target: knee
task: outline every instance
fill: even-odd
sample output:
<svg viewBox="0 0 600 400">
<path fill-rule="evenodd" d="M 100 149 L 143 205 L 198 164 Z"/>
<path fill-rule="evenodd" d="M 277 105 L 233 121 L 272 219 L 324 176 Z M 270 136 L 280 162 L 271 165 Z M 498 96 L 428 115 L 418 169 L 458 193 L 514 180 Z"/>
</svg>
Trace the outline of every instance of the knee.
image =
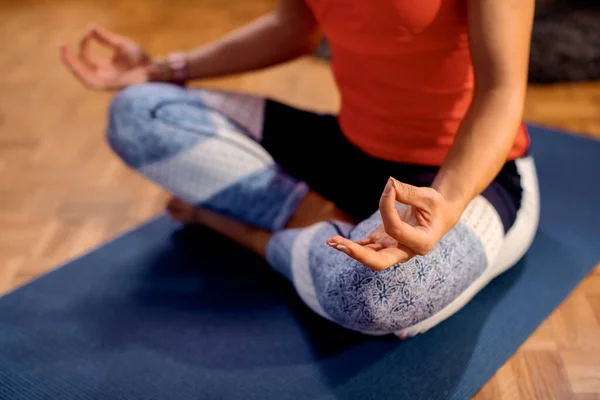
<svg viewBox="0 0 600 400">
<path fill-rule="evenodd" d="M 347 328 L 369 334 L 377 335 L 394 333 L 411 326 L 429 317 L 434 310 L 426 287 L 418 282 L 406 269 L 402 271 L 399 267 L 380 272 L 374 272 L 363 266 L 358 267 L 338 275 L 331 282 L 328 288 L 326 312 L 335 320 Z"/>
<path fill-rule="evenodd" d="M 391 309 L 396 297 L 399 288 L 393 285 L 382 275 L 386 273 L 376 273 L 361 265 L 337 274 L 329 280 L 323 303 L 325 312 L 334 320 L 347 328 L 369 334 L 386 334 L 394 331 L 393 322 L 391 318 Z"/>
<path fill-rule="evenodd" d="M 117 131 L 148 115 L 172 90 L 169 85 L 158 83 L 147 83 L 145 84 L 129 86 L 122 90 L 114 96 L 109 107 L 109 120 L 110 124 L 109 129 Z"/>
<path fill-rule="evenodd" d="M 106 128 L 106 138 L 113 151 L 127 164 L 132 167 L 137 168 L 151 160 L 156 152 L 156 147 L 161 146 L 161 142 L 154 139 L 152 131 L 153 114 L 162 102 L 171 98 L 183 89 L 177 87 L 160 83 L 149 83 L 127 87 L 115 95 L 109 107 L 108 116 L 108 122 Z"/>
</svg>

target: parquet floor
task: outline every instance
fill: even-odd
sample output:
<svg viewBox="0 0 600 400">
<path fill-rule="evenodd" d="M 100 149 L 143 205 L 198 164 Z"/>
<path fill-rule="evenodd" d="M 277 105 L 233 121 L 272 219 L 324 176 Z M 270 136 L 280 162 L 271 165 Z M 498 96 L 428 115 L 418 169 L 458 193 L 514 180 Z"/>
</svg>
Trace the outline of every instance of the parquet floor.
<svg viewBox="0 0 600 400">
<path fill-rule="evenodd" d="M 56 44 L 63 39 L 73 43 L 89 22 L 95 22 L 138 40 L 154 54 L 163 54 L 168 50 L 187 49 L 213 39 L 269 10 L 275 0 L 255 0 L 248 2 L 229 0 L 186 1 L 182 0 L 56 0 L 0 0 L 0 227 L 0 295 L 16 287 L 146 220 L 162 210 L 166 195 L 128 170 L 111 155 L 103 139 L 106 109 L 111 94 L 87 92 L 62 68 L 58 60 Z M 539 328 L 481 390 L 475 399 L 551 399 L 600 400 L 600 265 Z M 336 110 L 338 100 L 328 66 L 311 59 L 304 59 L 271 70 L 207 82 L 202 84 L 270 95 L 296 105 L 322 110 Z M 529 88 L 525 115 L 529 121 L 600 137 L 600 83 Z"/>
</svg>

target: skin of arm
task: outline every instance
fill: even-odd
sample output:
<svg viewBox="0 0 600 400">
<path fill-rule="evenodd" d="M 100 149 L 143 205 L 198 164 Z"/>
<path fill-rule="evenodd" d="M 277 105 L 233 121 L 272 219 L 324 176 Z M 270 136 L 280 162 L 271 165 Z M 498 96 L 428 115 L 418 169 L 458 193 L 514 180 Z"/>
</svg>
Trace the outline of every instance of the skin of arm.
<svg viewBox="0 0 600 400">
<path fill-rule="evenodd" d="M 320 37 L 316 22 L 310 10 L 303 0 L 280 0 L 277 8 L 273 11 L 215 41 L 187 53 L 187 74 L 189 79 L 204 79 L 251 71 L 273 66 L 313 52 L 317 45 Z"/>
<path fill-rule="evenodd" d="M 390 178 L 381 196 L 379 208 L 383 223 L 366 238 L 355 242 L 338 235 L 327 240 L 327 245 L 352 257 L 375 271 L 380 271 L 419 255 L 426 255 L 449 230 L 455 226 L 470 201 L 487 187 L 497 175 L 505 162 L 515 139 L 522 116 L 527 80 L 530 34 L 533 20 L 534 0 L 466 0 L 471 53 L 475 76 L 475 88 L 471 105 L 462 122 L 454 142 L 431 187 L 415 187 Z M 396 207 L 397 201 L 409 206 L 398 213 Z"/>
<path fill-rule="evenodd" d="M 320 38 L 317 24 L 310 10 L 303 0 L 279 0 L 279 4 L 274 11 L 241 28 L 234 31 L 222 38 L 195 49 L 184 55 L 186 80 L 211 78 L 252 71 L 285 62 L 314 51 Z M 150 81 L 162 81 L 171 80 L 171 65 L 167 60 L 153 59 L 139 44 L 128 38 L 92 24 L 79 41 L 79 50 L 76 54 L 64 43 L 59 44 L 59 54 L 62 61 L 69 71 L 86 87 L 96 90 L 119 90 L 125 87 Z M 96 58 L 91 52 L 90 46 L 93 41 L 113 51 L 111 57 L 107 59 Z M 178 53 L 177 63 L 181 63 Z"/>
<path fill-rule="evenodd" d="M 522 116 L 527 80 L 530 39 L 534 8 L 534 0 L 467 0 L 467 7 L 470 45 L 475 77 L 475 89 L 471 105 L 461 124 L 454 142 L 432 186 L 449 202 L 456 205 L 458 210 L 464 210 L 468 203 L 488 186 L 499 172 L 505 162 L 514 141 Z"/>
</svg>

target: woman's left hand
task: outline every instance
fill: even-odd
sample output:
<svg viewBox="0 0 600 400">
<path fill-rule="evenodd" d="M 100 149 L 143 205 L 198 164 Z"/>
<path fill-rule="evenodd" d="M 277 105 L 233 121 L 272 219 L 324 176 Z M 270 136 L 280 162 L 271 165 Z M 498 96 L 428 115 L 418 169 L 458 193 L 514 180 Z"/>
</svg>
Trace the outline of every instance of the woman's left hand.
<svg viewBox="0 0 600 400">
<path fill-rule="evenodd" d="M 357 260 L 373 270 L 380 271 L 399 263 L 404 262 L 417 255 L 426 255 L 437 243 L 457 222 L 462 214 L 464 208 L 447 201 L 442 194 L 433 188 L 412 186 L 390 178 L 385 188 L 380 200 L 379 208 L 383 223 L 366 238 L 356 242 L 344 238 L 338 235 L 329 239 L 326 244 L 338 250 Z M 396 201 L 408 205 L 403 210 L 397 211 L 396 206 Z"/>
</svg>

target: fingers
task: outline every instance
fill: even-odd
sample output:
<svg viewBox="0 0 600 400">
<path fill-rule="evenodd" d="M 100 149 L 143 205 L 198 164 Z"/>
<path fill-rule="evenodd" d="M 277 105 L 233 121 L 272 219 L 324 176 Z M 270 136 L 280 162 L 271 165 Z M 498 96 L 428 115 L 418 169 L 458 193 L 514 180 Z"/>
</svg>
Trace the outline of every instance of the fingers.
<svg viewBox="0 0 600 400">
<path fill-rule="evenodd" d="M 378 251 L 384 248 L 384 246 L 382 244 L 378 243 L 374 243 L 372 244 L 368 244 L 364 246 L 372 249 Z"/>
<path fill-rule="evenodd" d="M 376 243 L 373 238 L 373 237 L 369 236 L 369 237 L 356 241 L 356 244 L 366 247 L 367 247 L 376 251 L 380 250 L 385 247 L 384 246 L 384 245 L 380 243 Z"/>
<path fill-rule="evenodd" d="M 363 259 L 368 256 L 368 252 L 374 252 L 374 250 L 362 246 L 350 240 L 337 235 L 329 239 L 325 244 L 348 255 L 358 260 L 359 258 Z"/>
<path fill-rule="evenodd" d="M 421 233 L 416 229 L 405 222 L 401 219 L 396 208 L 396 195 L 392 178 L 389 179 L 380 200 L 380 212 L 386 233 L 401 244 L 410 248 L 418 247 L 422 239 Z"/>
<path fill-rule="evenodd" d="M 363 239 L 362 239 L 356 242 L 357 244 L 362 245 L 367 245 L 375 243 L 372 237 L 368 237 Z"/>
<path fill-rule="evenodd" d="M 103 28 L 97 26 L 93 26 L 90 30 L 90 35 L 99 42 L 104 45 L 112 48 L 116 50 L 121 47 L 124 43 L 125 39 L 121 36 L 111 32 Z"/>
<path fill-rule="evenodd" d="M 408 205 L 414 206 L 420 208 L 427 207 L 429 198 L 427 194 L 428 192 L 422 188 L 403 183 L 395 179 L 390 178 L 391 183 L 395 192 L 395 197 L 398 202 Z"/>
<path fill-rule="evenodd" d="M 412 257 L 410 253 L 404 250 L 397 248 L 392 248 L 376 249 L 366 246 L 362 246 L 348 239 L 338 236 L 334 236 L 326 242 L 327 245 L 355 259 L 371 269 L 375 271 L 381 271 L 401 262 L 405 261 Z"/>
<path fill-rule="evenodd" d="M 381 243 L 376 243 L 373 238 L 373 237 L 369 236 L 369 237 L 359 240 L 355 242 L 356 244 L 370 248 L 377 251 L 382 249 L 385 246 Z"/>
<path fill-rule="evenodd" d="M 96 89 L 102 88 L 101 82 L 99 82 L 93 70 L 90 69 L 79 60 L 66 45 L 62 44 L 59 48 L 59 51 L 61 59 L 65 65 L 81 83 L 88 87 Z"/>
<path fill-rule="evenodd" d="M 90 53 L 90 45 L 92 36 L 89 30 L 81 39 L 79 45 L 79 59 L 88 69 L 95 70 L 98 65 L 96 61 Z"/>
</svg>

